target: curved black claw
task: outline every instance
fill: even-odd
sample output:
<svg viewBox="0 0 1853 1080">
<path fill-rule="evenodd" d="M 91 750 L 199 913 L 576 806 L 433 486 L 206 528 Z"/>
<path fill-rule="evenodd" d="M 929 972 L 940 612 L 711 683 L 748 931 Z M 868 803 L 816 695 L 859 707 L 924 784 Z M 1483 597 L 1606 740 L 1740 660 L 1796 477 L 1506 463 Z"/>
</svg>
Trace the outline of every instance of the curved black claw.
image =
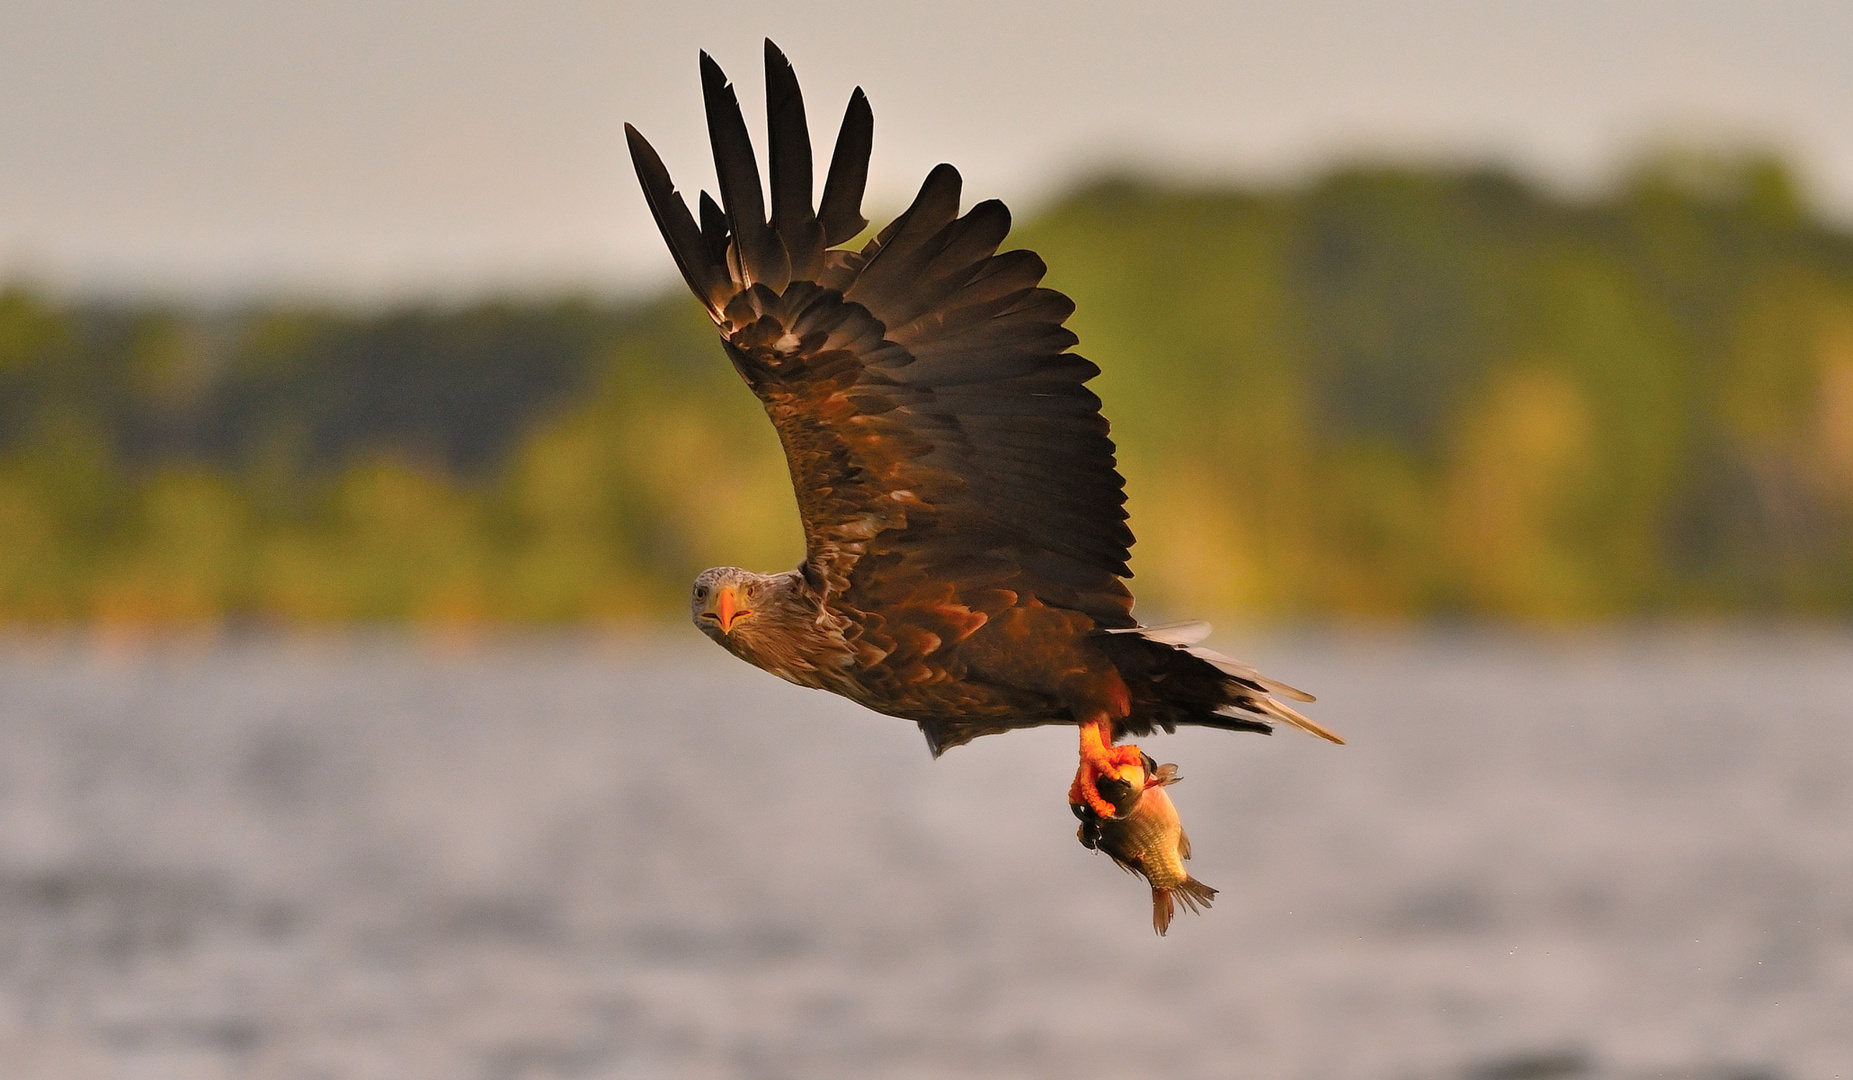
<svg viewBox="0 0 1853 1080">
<path fill-rule="evenodd" d="M 1102 820 L 1096 812 L 1089 806 L 1077 803 L 1070 803 L 1070 809 L 1081 822 L 1077 832 L 1077 839 L 1082 846 L 1090 850 L 1096 849 L 1100 840 Z"/>
</svg>

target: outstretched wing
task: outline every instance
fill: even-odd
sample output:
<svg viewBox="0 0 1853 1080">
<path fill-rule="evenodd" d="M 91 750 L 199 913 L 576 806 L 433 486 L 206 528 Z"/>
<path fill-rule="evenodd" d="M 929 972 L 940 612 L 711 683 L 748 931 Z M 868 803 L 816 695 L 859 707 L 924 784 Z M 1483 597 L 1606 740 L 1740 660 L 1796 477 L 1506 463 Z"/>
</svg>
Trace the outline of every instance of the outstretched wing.
<svg viewBox="0 0 1853 1080">
<path fill-rule="evenodd" d="M 960 176 L 949 164 L 932 170 L 911 207 L 858 252 L 837 248 L 867 226 L 859 209 L 867 172 L 873 120 L 860 88 L 851 97 L 819 206 L 813 211 L 810 139 L 796 77 L 782 53 L 766 42 L 771 215 L 737 99 L 717 64 L 702 54 L 704 94 L 721 198 L 719 207 L 703 193 L 698 225 L 651 146 L 627 124 L 631 153 L 652 212 L 685 279 L 716 321 L 728 354 L 771 417 L 786 453 L 807 538 L 806 579 L 836 607 L 880 617 L 894 635 L 912 614 L 935 612 L 934 638 L 982 624 L 956 616 L 1035 604 L 1081 612 L 1102 628 L 1132 626 L 1123 486 L 1098 398 L 1084 385 L 1099 369 L 1068 350 L 1078 339 L 1062 325 L 1074 307 L 1065 295 L 1038 286 L 1046 267 L 1032 251 L 996 252 L 1011 224 L 1002 202 L 983 202 L 959 216 Z"/>
</svg>

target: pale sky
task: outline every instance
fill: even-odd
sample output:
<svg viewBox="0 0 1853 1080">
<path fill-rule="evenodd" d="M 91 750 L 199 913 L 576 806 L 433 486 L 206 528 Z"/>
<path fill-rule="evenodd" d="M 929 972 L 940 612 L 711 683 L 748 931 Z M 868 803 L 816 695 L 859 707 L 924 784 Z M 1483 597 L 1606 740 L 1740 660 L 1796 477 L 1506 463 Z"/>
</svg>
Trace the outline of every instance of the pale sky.
<svg viewBox="0 0 1853 1080">
<path fill-rule="evenodd" d="M 1023 216 L 1082 175 L 1112 163 L 1201 178 L 1280 182 L 1356 156 L 1500 161 L 1572 191 L 1597 189 L 1646 144 L 1662 140 L 1774 147 L 1799 165 L 1818 206 L 1853 222 L 1853 2 L 1679 0 L 1410 3 L 1018 3 L 1007 0 L 942 0 L 936 4 L 425 0 L 55 0 L 0 0 L 0 279 L 27 279 L 62 290 L 220 300 L 283 293 L 364 301 L 567 288 L 613 293 L 666 284 L 674 270 L 648 219 L 623 147 L 622 122 L 635 122 L 658 147 L 685 192 L 711 184 L 695 57 L 706 47 L 737 82 L 763 153 L 761 38 L 777 39 L 799 70 L 819 150 L 828 147 L 850 89 L 865 86 L 877 118 L 870 207 L 898 209 L 933 163 L 950 160 L 965 173 L 967 201 L 1001 195 Z"/>
</svg>

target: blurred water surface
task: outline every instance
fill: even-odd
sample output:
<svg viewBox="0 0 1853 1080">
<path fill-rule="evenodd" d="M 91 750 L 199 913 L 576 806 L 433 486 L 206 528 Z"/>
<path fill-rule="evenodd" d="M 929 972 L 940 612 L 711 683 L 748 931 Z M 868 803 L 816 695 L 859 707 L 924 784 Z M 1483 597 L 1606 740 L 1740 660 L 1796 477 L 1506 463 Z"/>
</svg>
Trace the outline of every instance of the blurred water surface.
<svg viewBox="0 0 1853 1080">
<path fill-rule="evenodd" d="M 1219 643 L 1321 696 L 1316 715 L 1353 744 L 1192 732 L 1145 743 L 1187 779 L 1175 795 L 1196 844 L 1195 874 L 1223 891 L 1214 909 L 1154 938 L 1143 887 L 1076 843 L 1064 798 L 1075 749 L 1066 729 L 988 738 L 932 763 L 912 726 L 776 681 L 683 634 L 674 643 L 528 637 L 442 650 L 407 638 L 257 639 L 143 649 L 14 640 L 0 648 L 0 1070 L 16 1078 L 1063 1077 L 1067 1076 L 1543 1080 L 1554 1077 L 1829 1078 L 1853 1069 L 1853 636 L 1827 631 L 1721 631 L 1547 638 L 1478 634 L 1295 637 Z"/>
</svg>

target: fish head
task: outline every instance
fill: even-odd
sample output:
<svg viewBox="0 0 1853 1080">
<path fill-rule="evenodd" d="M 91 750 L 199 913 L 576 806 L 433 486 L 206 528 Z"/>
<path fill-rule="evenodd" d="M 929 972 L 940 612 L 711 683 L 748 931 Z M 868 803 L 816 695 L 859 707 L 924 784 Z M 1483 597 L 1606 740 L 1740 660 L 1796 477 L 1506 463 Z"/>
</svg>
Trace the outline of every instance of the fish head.
<svg viewBox="0 0 1853 1080">
<path fill-rule="evenodd" d="M 1114 806 L 1116 818 L 1128 817 L 1136 807 L 1145 789 L 1146 772 L 1135 765 L 1122 768 L 1119 776 L 1101 776 L 1097 778 L 1096 785 L 1101 797 Z"/>
</svg>

